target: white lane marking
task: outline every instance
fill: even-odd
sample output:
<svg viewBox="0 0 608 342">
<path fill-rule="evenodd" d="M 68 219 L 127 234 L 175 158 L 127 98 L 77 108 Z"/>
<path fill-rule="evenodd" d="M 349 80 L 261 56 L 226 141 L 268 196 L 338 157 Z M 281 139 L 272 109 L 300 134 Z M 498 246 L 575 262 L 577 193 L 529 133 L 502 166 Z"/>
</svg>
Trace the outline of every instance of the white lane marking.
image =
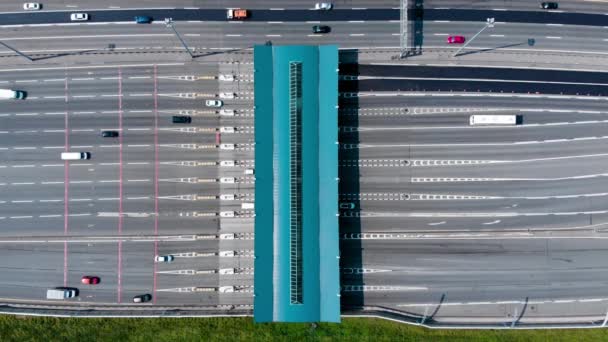
<svg viewBox="0 0 608 342">
<path fill-rule="evenodd" d="M 240 37 L 243 35 L 241 34 L 227 34 L 224 36 L 229 37 Z"/>
<path fill-rule="evenodd" d="M 12 201 L 10 202 L 12 203 L 33 203 L 33 200 L 14 200 Z"/>
<path fill-rule="evenodd" d="M 270 24 L 282 24 L 285 22 L 281 21 L 270 21 L 266 23 Z"/>
<path fill-rule="evenodd" d="M 64 182 L 62 181 L 44 181 L 40 183 L 44 185 L 59 184 L 64 184 Z"/>
<path fill-rule="evenodd" d="M 147 165 L 150 163 L 148 162 L 129 162 L 126 164 L 131 165 Z M 117 162 L 116 164 L 118 164 Z"/>
<path fill-rule="evenodd" d="M 441 222 L 436 222 L 428 223 L 428 225 L 432 226 L 445 224 L 447 222 L 445 221 L 439 221 Z"/>
<path fill-rule="evenodd" d="M 493 37 L 505 37 L 505 35 L 501 34 L 494 34 L 489 36 Z"/>
<path fill-rule="evenodd" d="M 130 144 L 126 146 L 131 147 L 148 147 L 152 145 L 147 144 Z"/>
<path fill-rule="evenodd" d="M 70 80 L 75 81 L 85 81 L 92 80 L 96 79 L 91 77 L 89 78 L 73 78 Z"/>
<path fill-rule="evenodd" d="M 41 215 L 38 217 L 43 218 L 49 218 L 56 217 L 60 217 L 63 215 Z"/>
<path fill-rule="evenodd" d="M 33 182 L 16 182 L 12 183 L 9 184 L 13 185 L 32 185 L 36 183 Z"/>
<path fill-rule="evenodd" d="M 186 63 L 180 62 L 178 63 L 144 63 L 124 64 L 102 65 L 73 66 L 65 67 L 66 66 L 56 67 L 46 67 L 20 68 L 16 68 L 0 69 L 0 72 L 30 71 L 37 72 L 41 70 L 67 70 L 90 69 L 114 69 L 118 67 L 126 68 L 135 67 L 151 67 L 155 65 L 160 66 L 182 66 Z M 174 36 L 171 33 L 170 36 Z M 134 36 L 140 36 L 139 34 Z"/>
<path fill-rule="evenodd" d="M 64 166 L 63 164 L 43 164 L 42 167 L 55 167 Z"/>
<path fill-rule="evenodd" d="M 84 213 L 80 214 L 70 214 L 67 216 L 72 217 L 86 216 L 90 216 L 92 214 L 88 213 Z"/>
<path fill-rule="evenodd" d="M 105 201 L 114 200 L 118 200 L 121 198 L 116 197 L 118 198 L 99 198 L 100 201 Z"/>
<path fill-rule="evenodd" d="M 130 76 L 129 79 L 149 79 L 152 77 L 148 76 Z"/>
<path fill-rule="evenodd" d="M 347 22 L 351 23 L 365 23 L 365 21 L 363 20 L 352 20 Z"/>
<path fill-rule="evenodd" d="M 283 35 L 277 34 L 270 34 L 266 35 L 266 37 L 280 37 Z"/>
<path fill-rule="evenodd" d="M 482 224 L 487 225 L 492 225 L 497 224 L 501 222 L 501 220 L 496 220 L 494 221 L 489 222 L 485 222 Z"/>
<path fill-rule="evenodd" d="M 9 218 L 14 219 L 21 219 L 28 218 L 32 218 L 32 216 L 12 216 Z"/>
<path fill-rule="evenodd" d="M 357 36 L 365 36 L 365 34 L 361 33 L 352 33 L 354 34 L 350 34 L 348 35 L 354 37 Z"/>
<path fill-rule="evenodd" d="M 146 199 L 150 199 L 150 197 L 148 196 L 145 196 L 141 197 L 127 197 L 128 200 L 135 200 Z"/>
<path fill-rule="evenodd" d="M 129 182 L 148 182 L 151 180 L 149 179 L 137 179 L 133 180 L 126 180 Z"/>
<path fill-rule="evenodd" d="M 60 199 L 49 199 L 45 200 L 38 200 L 41 202 L 61 202 L 64 200 Z"/>
<path fill-rule="evenodd" d="M 12 165 L 13 168 L 24 168 L 35 167 L 35 165 Z"/>
<path fill-rule="evenodd" d="M 556 36 L 547 36 L 544 38 L 551 39 L 562 39 L 562 37 Z"/>
</svg>

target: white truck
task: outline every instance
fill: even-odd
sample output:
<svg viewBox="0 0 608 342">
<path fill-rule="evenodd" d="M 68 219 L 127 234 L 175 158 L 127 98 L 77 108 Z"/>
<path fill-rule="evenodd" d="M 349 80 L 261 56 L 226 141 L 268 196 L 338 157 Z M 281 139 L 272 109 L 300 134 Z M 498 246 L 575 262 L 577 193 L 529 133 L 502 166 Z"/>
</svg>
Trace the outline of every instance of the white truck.
<svg viewBox="0 0 608 342">
<path fill-rule="evenodd" d="M 23 91 L 18 90 L 4 89 L 0 89 L 0 99 L 25 99 L 27 95 L 27 93 Z"/>
<path fill-rule="evenodd" d="M 78 291 L 76 288 L 58 287 L 57 288 L 49 289 L 47 290 L 47 294 L 46 298 L 49 299 L 62 300 L 77 297 L 78 295 Z"/>
</svg>

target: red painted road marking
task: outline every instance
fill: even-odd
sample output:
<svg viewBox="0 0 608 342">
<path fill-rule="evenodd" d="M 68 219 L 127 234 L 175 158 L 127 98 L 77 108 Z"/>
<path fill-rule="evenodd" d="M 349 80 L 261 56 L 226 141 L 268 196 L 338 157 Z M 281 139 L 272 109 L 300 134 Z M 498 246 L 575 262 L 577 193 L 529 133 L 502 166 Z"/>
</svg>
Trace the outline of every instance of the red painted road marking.
<svg viewBox="0 0 608 342">
<path fill-rule="evenodd" d="M 154 65 L 154 135 L 155 157 L 154 179 L 155 203 L 154 237 L 154 256 L 158 255 L 158 236 L 159 206 L 158 200 L 159 194 L 158 179 L 159 175 L 158 142 L 158 96 L 157 89 L 158 91 L 157 82 L 157 65 Z M 157 276 L 157 263 L 154 261 L 153 272 L 153 304 L 156 304 Z"/>
<path fill-rule="evenodd" d="M 64 236 L 67 236 L 68 232 L 68 213 L 69 172 L 69 165 L 67 159 L 64 164 Z M 67 153 L 69 151 L 68 110 L 68 85 L 67 68 L 65 71 L 64 96 L 65 94 L 65 116 L 64 120 L 65 128 L 65 134 L 64 149 Z M 64 286 L 67 286 L 67 279 L 68 257 L 68 252 L 67 239 L 64 243 L 64 271 L 63 278 Z"/>
<path fill-rule="evenodd" d="M 216 132 L 216 145 L 219 145 L 221 140 L 221 136 L 219 132 Z"/>
<path fill-rule="evenodd" d="M 122 71 L 120 67 L 118 69 L 118 102 L 119 110 L 118 108 L 119 116 L 119 206 L 118 229 L 119 238 L 122 234 L 123 218 L 123 140 L 122 117 L 123 113 L 122 106 Z M 118 298 L 116 302 L 121 303 L 122 279 L 122 240 L 119 240 L 118 245 L 118 285 L 117 294 Z"/>
</svg>

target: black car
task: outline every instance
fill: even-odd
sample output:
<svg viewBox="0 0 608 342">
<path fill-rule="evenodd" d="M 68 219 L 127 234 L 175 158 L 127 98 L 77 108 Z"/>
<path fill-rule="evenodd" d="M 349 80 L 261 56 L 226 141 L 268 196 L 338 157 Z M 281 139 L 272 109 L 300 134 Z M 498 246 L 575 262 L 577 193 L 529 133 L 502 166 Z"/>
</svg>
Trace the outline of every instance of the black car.
<svg viewBox="0 0 608 342">
<path fill-rule="evenodd" d="M 119 135 L 120 134 L 116 131 L 102 131 L 101 135 L 103 136 L 101 137 L 118 137 Z"/>
<path fill-rule="evenodd" d="M 556 2 L 542 2 L 541 4 L 541 8 L 546 9 L 558 9 L 558 3 Z"/>
<path fill-rule="evenodd" d="M 173 116 L 172 118 L 172 122 L 175 123 L 191 123 L 191 117 L 187 116 Z"/>
<path fill-rule="evenodd" d="M 315 34 L 319 34 L 328 33 L 332 30 L 331 29 L 329 26 L 323 25 L 316 25 L 312 27 L 312 32 Z"/>
</svg>

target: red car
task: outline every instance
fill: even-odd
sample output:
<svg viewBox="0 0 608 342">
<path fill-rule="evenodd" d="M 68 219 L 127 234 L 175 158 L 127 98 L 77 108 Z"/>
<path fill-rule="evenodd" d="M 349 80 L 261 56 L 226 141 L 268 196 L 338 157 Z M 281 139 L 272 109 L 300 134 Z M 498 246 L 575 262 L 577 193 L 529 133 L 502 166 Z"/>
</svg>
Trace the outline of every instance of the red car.
<svg viewBox="0 0 608 342">
<path fill-rule="evenodd" d="M 100 278 L 96 276 L 83 276 L 81 280 L 82 284 L 93 285 L 99 284 L 100 280 Z"/>
<path fill-rule="evenodd" d="M 460 44 L 464 43 L 466 39 L 465 38 L 464 36 L 449 36 L 446 42 L 449 44 Z"/>
</svg>

